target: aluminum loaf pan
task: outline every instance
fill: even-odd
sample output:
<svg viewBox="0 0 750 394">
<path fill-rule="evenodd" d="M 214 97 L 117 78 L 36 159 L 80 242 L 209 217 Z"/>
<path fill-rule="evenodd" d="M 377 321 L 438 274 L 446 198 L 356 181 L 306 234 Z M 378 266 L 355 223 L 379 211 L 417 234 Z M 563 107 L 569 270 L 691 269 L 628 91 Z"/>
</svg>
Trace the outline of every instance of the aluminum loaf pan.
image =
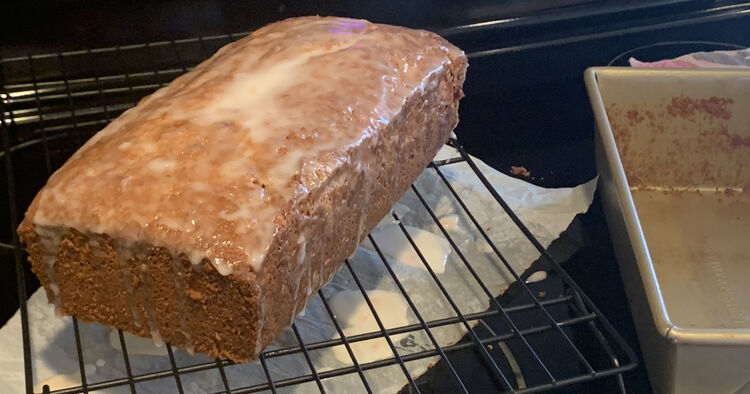
<svg viewBox="0 0 750 394">
<path fill-rule="evenodd" d="M 600 177 L 599 187 L 608 224 L 652 386 L 659 393 L 730 393 L 750 391 L 750 217 L 750 71 L 667 69 L 637 69 L 604 67 L 587 69 L 585 79 L 596 123 L 596 162 Z"/>
</svg>

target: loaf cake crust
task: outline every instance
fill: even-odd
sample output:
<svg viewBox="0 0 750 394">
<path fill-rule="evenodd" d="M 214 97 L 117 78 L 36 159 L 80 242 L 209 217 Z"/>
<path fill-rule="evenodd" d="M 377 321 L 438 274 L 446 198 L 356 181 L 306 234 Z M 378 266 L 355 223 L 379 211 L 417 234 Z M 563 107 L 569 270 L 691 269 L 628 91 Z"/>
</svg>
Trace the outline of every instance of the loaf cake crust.
<svg viewBox="0 0 750 394">
<path fill-rule="evenodd" d="M 145 99 L 98 132 L 55 173 L 31 204 L 17 232 L 27 246 L 31 267 L 59 312 L 171 343 L 178 347 L 236 361 L 249 360 L 271 342 L 333 274 L 424 168 L 459 122 L 457 112 L 467 65 L 463 52 L 434 33 L 335 17 L 302 17 L 274 23 L 220 49 L 215 55 Z"/>
</svg>

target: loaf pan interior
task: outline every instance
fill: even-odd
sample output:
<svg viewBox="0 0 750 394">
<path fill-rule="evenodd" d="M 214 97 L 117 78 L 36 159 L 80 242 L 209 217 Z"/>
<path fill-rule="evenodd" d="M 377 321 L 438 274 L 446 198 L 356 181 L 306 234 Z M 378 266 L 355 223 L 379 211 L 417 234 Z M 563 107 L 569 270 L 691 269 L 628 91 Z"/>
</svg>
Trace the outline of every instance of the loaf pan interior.
<svg viewBox="0 0 750 394">
<path fill-rule="evenodd" d="M 716 330 L 749 329 L 750 323 L 750 72 L 635 70 L 609 70 L 597 75 L 597 82 L 647 247 L 668 317 L 667 321 L 679 328 Z"/>
</svg>

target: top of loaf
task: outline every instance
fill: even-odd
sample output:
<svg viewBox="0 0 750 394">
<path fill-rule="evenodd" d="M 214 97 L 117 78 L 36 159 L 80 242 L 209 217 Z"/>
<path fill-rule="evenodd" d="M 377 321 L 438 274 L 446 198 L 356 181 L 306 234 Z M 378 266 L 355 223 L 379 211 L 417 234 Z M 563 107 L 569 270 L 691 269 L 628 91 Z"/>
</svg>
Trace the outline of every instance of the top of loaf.
<svg viewBox="0 0 750 394">
<path fill-rule="evenodd" d="M 215 55 L 126 111 L 93 137 L 53 175 L 32 204 L 22 225 L 46 228 L 71 227 L 83 232 L 107 234 L 125 242 L 160 246 L 186 255 L 195 263 L 207 259 L 224 275 L 241 266 L 258 271 L 277 228 L 278 214 L 296 198 L 300 198 L 325 177 L 346 148 L 377 132 L 399 112 L 406 98 L 423 84 L 427 77 L 463 54 L 460 50 L 433 33 L 351 19 L 328 17 L 301 17 L 274 23 L 220 49 Z"/>
</svg>

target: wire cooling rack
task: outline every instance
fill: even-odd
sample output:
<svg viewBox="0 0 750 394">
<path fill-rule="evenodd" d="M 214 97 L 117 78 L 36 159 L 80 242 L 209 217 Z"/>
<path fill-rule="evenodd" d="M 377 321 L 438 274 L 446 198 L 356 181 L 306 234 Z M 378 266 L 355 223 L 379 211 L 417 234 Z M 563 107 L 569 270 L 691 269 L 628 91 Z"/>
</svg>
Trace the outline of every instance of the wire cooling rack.
<svg viewBox="0 0 750 394">
<path fill-rule="evenodd" d="M 481 236 L 489 245 L 494 258 L 508 270 L 516 281 L 503 297 L 495 298 L 454 239 L 449 234 L 415 184 L 411 188 L 433 221 L 489 301 L 490 309 L 477 313 L 463 314 L 403 225 L 399 226 L 453 311 L 453 317 L 425 321 L 373 237 L 369 237 L 385 267 L 419 323 L 386 329 L 359 277 L 354 265 L 346 261 L 344 267 L 361 292 L 379 327 L 377 332 L 346 336 L 323 291 L 317 293 L 340 337 L 324 341 L 306 342 L 295 324 L 291 327 L 299 345 L 262 352 L 259 357 L 266 379 L 244 387 L 235 387 L 225 372 L 233 363 L 220 360 L 178 366 L 172 348 L 167 344 L 169 368 L 136 374 L 122 331 L 118 334 L 126 373 L 120 379 L 88 383 L 82 354 L 82 331 L 74 317 L 71 341 L 75 341 L 81 382 L 79 386 L 53 391 L 57 393 L 75 393 L 117 388 L 135 393 L 140 385 L 159 379 L 173 379 L 177 393 L 190 392 L 180 378 L 199 371 L 214 370 L 221 376 L 220 392 L 245 393 L 267 391 L 276 392 L 297 385 L 312 383 L 323 393 L 325 380 L 345 375 L 358 375 L 364 391 L 373 392 L 367 373 L 382 367 L 398 366 L 408 381 L 402 392 L 455 391 L 539 392 L 606 378 L 615 380 L 614 386 L 625 392 L 621 374 L 636 367 L 635 354 L 589 299 L 514 213 L 459 144 L 454 139 L 449 143 L 458 150 L 458 157 L 432 162 L 426 171 L 434 171 Z M 245 33 L 11 58 L 0 60 L 0 127 L 2 131 L 2 153 L 9 211 L 3 213 L 11 231 L 0 233 L 0 248 L 15 258 L 22 328 L 27 393 L 33 392 L 25 270 L 25 253 L 15 234 L 20 214 L 53 170 L 57 168 L 85 141 L 124 110 L 206 58 L 220 47 Z M 561 285 L 559 289 L 524 283 L 530 272 L 516 273 L 501 249 L 482 228 L 476 212 L 471 212 L 444 174 L 443 168 L 460 162 L 468 164 L 502 210 L 541 254 L 544 267 Z M 317 369 L 311 352 L 342 344 L 352 359 L 352 366 L 321 371 Z M 376 338 L 386 339 L 393 357 L 358 364 L 351 344 Z M 269 374 L 268 364 L 274 359 L 292 355 L 304 357 L 310 373 L 278 379 Z M 418 331 L 426 332 L 435 348 L 401 355 L 390 336 Z M 469 332 L 461 341 L 449 346 L 440 346 L 431 331 L 453 324 L 461 324 Z M 422 377 L 416 378 L 409 373 L 406 364 L 412 361 L 437 356 L 440 361 Z"/>
</svg>

